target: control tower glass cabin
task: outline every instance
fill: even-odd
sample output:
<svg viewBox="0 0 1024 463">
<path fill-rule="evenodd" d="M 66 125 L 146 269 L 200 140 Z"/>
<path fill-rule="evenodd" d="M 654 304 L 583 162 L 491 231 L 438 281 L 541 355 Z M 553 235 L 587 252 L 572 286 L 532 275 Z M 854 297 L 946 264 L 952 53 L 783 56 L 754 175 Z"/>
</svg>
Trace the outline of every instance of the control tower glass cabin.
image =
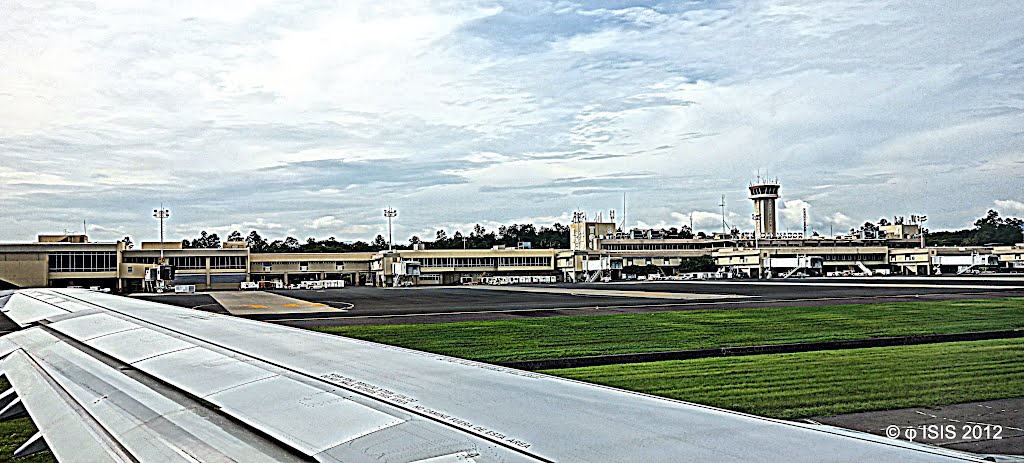
<svg viewBox="0 0 1024 463">
<path fill-rule="evenodd" d="M 756 232 L 759 237 L 770 237 L 777 234 L 776 217 L 776 200 L 781 197 L 779 193 L 780 185 L 776 182 L 760 182 L 749 185 L 749 198 L 754 202 L 754 212 Z"/>
</svg>

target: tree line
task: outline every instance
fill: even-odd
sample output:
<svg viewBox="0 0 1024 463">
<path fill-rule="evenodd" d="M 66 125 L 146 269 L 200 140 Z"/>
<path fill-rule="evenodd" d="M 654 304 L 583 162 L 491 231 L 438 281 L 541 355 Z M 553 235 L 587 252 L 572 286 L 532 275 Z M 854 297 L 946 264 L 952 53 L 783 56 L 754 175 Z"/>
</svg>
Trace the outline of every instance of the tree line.
<svg viewBox="0 0 1024 463">
<path fill-rule="evenodd" d="M 500 245 L 515 247 L 522 242 L 529 242 L 535 248 L 569 249 L 569 226 L 556 223 L 550 227 L 545 226 L 537 227 L 533 224 L 515 224 L 500 227 L 495 231 L 490 231 L 478 224 L 466 235 L 459 229 L 450 234 L 444 229 L 437 230 L 431 242 L 413 235 L 407 243 L 395 243 L 393 248 L 406 251 L 417 244 L 423 244 L 428 249 L 487 249 Z M 928 244 L 935 246 L 971 246 L 992 244 L 1009 245 L 1024 242 L 1024 220 L 1012 217 L 1002 218 L 996 210 L 989 210 L 986 216 L 974 221 L 974 228 L 952 231 L 926 232 Z M 333 237 L 325 239 L 308 238 L 303 242 L 292 236 L 272 241 L 262 237 L 255 229 L 245 236 L 238 231 L 232 231 L 224 241 L 244 241 L 253 253 L 275 253 L 292 252 L 305 253 L 328 252 L 375 252 L 388 249 L 388 241 L 380 233 L 371 241 L 342 242 Z M 218 248 L 222 246 L 222 241 L 218 234 L 202 231 L 196 239 L 182 239 L 182 248 Z M 859 228 L 852 228 L 850 232 L 863 238 L 882 238 L 881 227 L 892 224 L 883 217 L 875 224 L 869 221 Z M 688 225 L 659 230 L 664 238 L 707 238 L 704 232 L 694 233 Z M 130 249 L 133 243 L 128 236 L 123 239 Z M 706 266 L 705 261 L 693 266 L 700 269 Z M 733 230 L 734 236 L 738 236 L 738 230 Z"/>
<path fill-rule="evenodd" d="M 413 235 L 407 243 L 395 243 L 393 249 L 410 250 L 415 244 L 422 244 L 428 249 L 487 249 L 497 246 L 515 247 L 524 242 L 529 242 L 534 248 L 555 248 L 564 249 L 569 247 L 569 227 L 556 222 L 552 227 L 545 226 L 537 227 L 532 224 L 514 224 L 500 227 L 495 231 L 490 231 L 478 223 L 467 235 L 458 230 L 450 234 L 444 229 L 437 230 L 431 242 Z M 375 252 L 388 249 L 388 242 L 380 233 L 371 241 L 342 242 L 333 237 L 322 239 L 310 237 L 303 241 L 291 236 L 281 239 L 271 241 L 261 236 L 258 231 L 254 230 L 244 237 L 239 231 L 233 231 L 224 241 L 244 241 L 253 253 L 282 253 L 286 252 L 309 253 L 342 252 Z M 222 241 L 218 234 L 202 231 L 197 239 L 182 239 L 182 248 L 218 248 L 222 246 Z M 126 241 L 131 242 L 127 236 Z"/>
<path fill-rule="evenodd" d="M 994 244 L 1005 245 L 1010 245 L 1024 242 L 1024 219 L 1010 217 L 1004 218 L 999 216 L 998 212 L 994 210 L 989 210 L 986 216 L 975 221 L 974 228 L 954 231 L 943 231 L 927 234 L 928 244 L 935 246 L 970 246 Z"/>
</svg>

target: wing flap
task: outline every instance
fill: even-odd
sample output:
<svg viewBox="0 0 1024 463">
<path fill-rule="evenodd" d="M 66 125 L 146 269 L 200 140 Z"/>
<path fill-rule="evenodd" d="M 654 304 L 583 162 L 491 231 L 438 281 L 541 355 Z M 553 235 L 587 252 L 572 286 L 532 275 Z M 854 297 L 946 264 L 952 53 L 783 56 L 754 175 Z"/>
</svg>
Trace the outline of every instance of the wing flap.
<svg viewBox="0 0 1024 463">
<path fill-rule="evenodd" d="M 60 393 L 48 379 L 45 373 L 23 351 L 15 351 L 3 360 L 3 369 L 12 386 L 18 393 L 30 415 L 54 455 L 61 461 L 87 461 L 99 463 L 125 463 L 131 460 L 121 457 L 110 442 L 103 438 L 101 434 L 89 426 L 79 410 L 63 398 Z"/>
<path fill-rule="evenodd" d="M 266 452 L 252 442 L 265 442 L 240 426 L 225 420 L 219 424 L 197 413 L 197 405 L 190 401 L 176 401 L 65 342 L 58 342 L 55 337 L 48 347 L 27 354 L 21 351 L 15 353 L 22 362 L 33 362 L 41 374 L 48 377 L 57 390 L 63 391 L 69 404 L 88 422 L 95 423 L 93 434 L 107 435 L 119 448 L 138 461 L 183 462 L 195 462 L 198 456 L 204 456 L 198 461 L 236 461 L 268 463 L 281 460 L 281 451 Z M 37 415 L 29 412 L 45 434 L 49 424 L 38 420 L 59 415 L 53 412 Z M 19 333 L 20 337 L 53 338 L 49 333 L 35 329 Z M 68 461 L 94 461 L 90 459 L 81 460 L 77 456 Z"/>
</svg>

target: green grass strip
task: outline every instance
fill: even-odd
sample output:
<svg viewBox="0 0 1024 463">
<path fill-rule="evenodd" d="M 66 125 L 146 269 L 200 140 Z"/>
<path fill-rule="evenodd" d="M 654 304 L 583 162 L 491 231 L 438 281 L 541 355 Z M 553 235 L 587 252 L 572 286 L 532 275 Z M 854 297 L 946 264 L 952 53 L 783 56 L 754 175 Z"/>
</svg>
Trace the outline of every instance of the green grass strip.
<svg viewBox="0 0 1024 463">
<path fill-rule="evenodd" d="M 492 362 L 500 362 L 721 347 L 931 334 L 943 334 L 1024 328 L 1024 298 L 864 304 L 810 307 L 755 308 L 665 312 L 595 316 L 572 316 L 491 321 L 397 325 L 380 325 L 316 328 L 320 331 L 464 358 Z"/>
<path fill-rule="evenodd" d="M 553 370 L 544 373 L 765 416 L 788 419 L 923 406 L 935 406 L 1024 396 L 1024 339 L 943 343 L 908 346 L 656 362 Z"/>
</svg>

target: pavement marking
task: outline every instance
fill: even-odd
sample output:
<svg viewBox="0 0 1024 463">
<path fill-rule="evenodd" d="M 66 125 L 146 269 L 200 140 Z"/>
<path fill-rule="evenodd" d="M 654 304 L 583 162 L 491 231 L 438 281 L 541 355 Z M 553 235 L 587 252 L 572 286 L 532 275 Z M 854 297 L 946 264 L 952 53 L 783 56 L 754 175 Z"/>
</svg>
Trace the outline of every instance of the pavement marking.
<svg viewBox="0 0 1024 463">
<path fill-rule="evenodd" d="M 207 303 L 209 304 L 204 304 L 196 306 L 191 307 L 192 310 L 201 310 L 202 307 L 213 306 L 219 306 L 219 303 Z"/>
<path fill-rule="evenodd" d="M 345 307 L 335 307 L 335 308 L 346 311 L 355 307 L 356 306 L 352 303 L 341 301 L 322 301 L 323 306 L 324 305 L 337 304 Z"/>
<path fill-rule="evenodd" d="M 869 280 L 880 281 L 887 280 L 910 281 L 983 281 L 995 282 L 1014 281 L 1024 283 L 1024 277 L 1017 275 L 991 275 L 981 276 L 961 275 L 959 276 L 889 276 L 875 277 L 855 276 L 833 277 L 812 277 L 807 279 L 812 281 L 825 279 L 838 281 L 847 280 Z"/>
<path fill-rule="evenodd" d="M 745 280 L 710 280 L 708 281 L 651 281 L 620 283 L 618 284 L 643 284 L 648 283 L 671 284 L 694 284 L 737 285 L 784 286 L 815 286 L 840 287 L 897 288 L 950 289 L 980 289 L 1017 290 L 1024 289 L 1024 286 L 998 285 L 953 285 L 898 283 L 859 283 L 851 282 L 843 283 L 808 281 L 801 282 L 791 281 L 790 282 Z"/>
<path fill-rule="evenodd" d="M 580 296 L 648 298 L 686 300 L 703 299 L 721 299 L 738 298 L 759 297 L 761 296 L 749 296 L 730 294 L 712 294 L 644 291 L 616 290 L 577 288 L 541 287 L 497 286 L 481 285 L 483 286 L 470 286 L 474 289 L 483 290 L 557 294 L 566 294 Z"/>
<path fill-rule="evenodd" d="M 970 421 L 962 421 L 954 419 L 939 416 L 932 414 L 914 410 L 915 413 L 937 419 L 960 423 L 961 422 L 971 424 L 976 424 L 984 426 L 1000 426 L 1004 428 L 1009 429 L 1020 431 L 1024 431 L 1024 429 L 1006 425 L 1002 425 L 990 423 Z M 978 405 L 987 408 L 991 408 L 993 407 Z"/>
<path fill-rule="evenodd" d="M 346 309 L 333 308 L 321 303 L 304 301 L 299 299 L 268 292 L 257 291 L 237 292 L 212 292 L 208 294 L 213 298 L 230 313 L 234 315 L 289 314 L 332 312 L 345 313 Z"/>
</svg>

